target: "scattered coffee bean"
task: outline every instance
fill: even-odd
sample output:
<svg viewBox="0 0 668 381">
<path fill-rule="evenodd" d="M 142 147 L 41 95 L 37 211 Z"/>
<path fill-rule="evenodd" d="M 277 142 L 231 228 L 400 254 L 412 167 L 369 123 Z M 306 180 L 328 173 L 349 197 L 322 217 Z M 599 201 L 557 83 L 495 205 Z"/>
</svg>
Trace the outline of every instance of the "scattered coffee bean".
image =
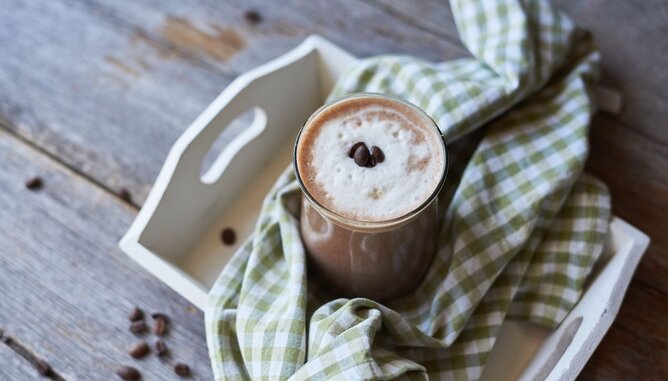
<svg viewBox="0 0 668 381">
<path fill-rule="evenodd" d="M 164 341 L 159 339 L 160 340 L 157 340 L 155 344 L 156 352 L 158 356 L 163 357 L 167 355 L 168 353 L 168 348 L 165 342 Z"/>
<path fill-rule="evenodd" d="M 357 165 L 362 167 L 367 165 L 370 155 L 369 151 L 365 144 L 361 144 L 355 151 L 354 156 L 354 160 Z"/>
<path fill-rule="evenodd" d="M 137 307 L 135 307 L 130 314 L 129 317 L 128 317 L 131 322 L 139 321 L 144 319 L 144 314 L 142 310 Z"/>
<path fill-rule="evenodd" d="M 357 142 L 351 147 L 348 154 L 349 158 L 354 158 L 354 155 L 357 149 L 360 145 L 361 146 L 365 144 L 362 142 Z"/>
<path fill-rule="evenodd" d="M 30 189 L 31 190 L 37 190 L 42 188 L 43 184 L 43 180 L 39 177 L 34 177 L 28 180 L 27 180 L 25 184 L 26 188 Z"/>
<path fill-rule="evenodd" d="M 131 348 L 130 348 L 129 352 L 128 352 L 130 356 L 137 359 L 141 358 L 145 356 L 150 352 L 150 348 L 146 342 L 139 342 Z"/>
<path fill-rule="evenodd" d="M 262 16 L 255 10 L 247 10 L 244 14 L 245 19 L 249 22 L 255 24 L 256 24 L 262 21 Z"/>
<path fill-rule="evenodd" d="M 160 318 L 155 320 L 157 321 L 156 322 L 154 328 L 154 332 L 155 334 L 160 336 L 164 335 L 164 333 L 166 329 L 166 324 L 164 319 Z"/>
<path fill-rule="evenodd" d="M 161 318 L 167 321 L 168 320 L 169 320 L 168 316 L 166 314 L 159 312 L 155 312 L 157 313 L 152 313 L 151 316 L 154 320 L 155 319 Z"/>
<path fill-rule="evenodd" d="M 120 188 L 118 192 L 117 191 L 117 196 L 123 200 L 129 203 L 131 202 L 132 198 L 130 191 L 126 188 Z"/>
<path fill-rule="evenodd" d="M 140 380 L 141 376 L 139 372 L 136 368 L 128 366 L 123 366 L 119 368 L 118 368 L 116 372 L 119 377 L 124 380 L 131 381 Z"/>
<path fill-rule="evenodd" d="M 155 319 L 155 323 L 153 331 L 156 335 L 160 336 L 164 335 L 167 329 L 167 326 L 168 320 L 167 316 L 161 313 L 155 313 L 151 316 Z"/>
<path fill-rule="evenodd" d="M 221 235 L 221 239 L 224 244 L 228 245 L 232 245 L 235 243 L 236 239 L 236 234 L 234 230 L 230 228 L 226 228 L 222 231 Z"/>
<path fill-rule="evenodd" d="M 35 364 L 36 368 L 40 375 L 47 376 L 51 374 L 51 368 L 49 364 L 45 361 L 41 359 L 38 359 Z"/>
<path fill-rule="evenodd" d="M 136 334 L 141 334 L 147 331 L 148 328 L 144 320 L 139 320 L 132 323 L 131 323 L 130 327 L 130 331 Z"/>
<path fill-rule="evenodd" d="M 381 163 L 384 161 L 385 157 L 384 153 L 383 152 L 380 148 L 376 146 L 372 146 L 371 149 L 371 154 L 377 163 Z"/>
<path fill-rule="evenodd" d="M 190 369 L 188 365 L 181 363 L 177 363 L 174 367 L 174 372 L 178 375 L 182 377 L 188 377 L 190 374 Z"/>
</svg>

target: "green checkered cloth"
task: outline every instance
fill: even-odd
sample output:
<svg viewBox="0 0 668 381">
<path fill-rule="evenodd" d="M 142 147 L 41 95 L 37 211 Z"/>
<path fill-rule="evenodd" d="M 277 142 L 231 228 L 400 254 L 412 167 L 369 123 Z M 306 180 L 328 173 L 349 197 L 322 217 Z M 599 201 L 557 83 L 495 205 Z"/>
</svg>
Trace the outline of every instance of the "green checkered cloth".
<svg viewBox="0 0 668 381">
<path fill-rule="evenodd" d="M 478 380 L 504 319 L 519 319 L 557 327 L 581 297 L 587 277 L 600 254 L 610 218 L 610 199 L 604 184 L 581 172 L 588 152 L 587 130 L 595 109 L 590 94 L 598 72 L 598 54 L 590 37 L 545 1 L 481 0 L 451 0 L 451 8 L 461 39 L 473 57 L 438 63 L 402 56 L 379 56 L 360 61 L 341 76 L 329 99 L 335 99 L 347 93 L 363 91 L 391 94 L 415 103 L 433 117 L 449 142 L 483 128 L 481 140 L 467 164 L 442 219 L 439 249 L 423 282 L 410 297 L 383 304 L 365 298 L 327 300 L 307 278 L 305 253 L 298 228 L 300 192 L 291 168 L 287 169 L 266 197 L 254 234 L 230 260 L 212 289 L 206 314 L 207 336 L 215 379 L 343 379 L 356 380 L 400 378 Z"/>
</svg>

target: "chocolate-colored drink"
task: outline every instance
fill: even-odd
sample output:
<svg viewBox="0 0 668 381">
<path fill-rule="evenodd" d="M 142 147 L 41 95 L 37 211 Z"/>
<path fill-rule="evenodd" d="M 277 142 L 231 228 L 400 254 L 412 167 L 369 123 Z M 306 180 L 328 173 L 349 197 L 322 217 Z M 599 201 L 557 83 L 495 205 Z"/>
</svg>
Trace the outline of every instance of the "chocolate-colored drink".
<svg viewBox="0 0 668 381">
<path fill-rule="evenodd" d="M 304 194 L 301 215 L 301 231 L 311 267 L 319 278 L 338 295 L 352 297 L 366 297 L 382 301 L 409 293 L 422 279 L 435 253 L 438 227 L 437 194 L 443 185 L 447 167 L 445 146 L 438 127 L 425 113 L 414 106 L 394 98 L 375 94 L 355 94 L 324 106 L 312 115 L 301 130 L 295 146 L 294 163 L 298 179 Z"/>
</svg>

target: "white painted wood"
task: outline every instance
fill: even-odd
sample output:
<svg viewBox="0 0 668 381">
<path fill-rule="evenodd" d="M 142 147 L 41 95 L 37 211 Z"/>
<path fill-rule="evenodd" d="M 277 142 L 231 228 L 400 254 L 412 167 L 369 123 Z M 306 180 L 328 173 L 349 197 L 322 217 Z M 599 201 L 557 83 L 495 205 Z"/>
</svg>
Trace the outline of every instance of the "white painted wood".
<svg viewBox="0 0 668 381">
<path fill-rule="evenodd" d="M 208 291 L 222 269 L 234 252 L 252 232 L 263 198 L 275 180 L 290 162 L 294 139 L 300 126 L 323 101 L 340 72 L 357 59 L 319 36 L 311 36 L 292 51 L 258 68 L 241 75 L 226 88 L 181 136 L 172 148 L 150 194 L 138 216 L 120 243 L 121 249 L 152 273 L 200 308 L 205 308 Z M 551 331 L 530 324 L 510 321 L 505 323 L 482 379 L 492 380 L 575 379 L 611 324 L 616 315 L 634 270 L 649 242 L 648 237 L 620 219 L 613 218 L 602 262 L 595 270 L 585 295 L 558 329 Z M 223 150 L 208 172 L 200 179 L 201 162 L 217 137 L 238 115 L 250 109 L 255 109 L 253 122 Z M 236 230 L 239 242 L 229 247 L 221 244 L 219 236 L 222 229 L 229 226 Z"/>
</svg>

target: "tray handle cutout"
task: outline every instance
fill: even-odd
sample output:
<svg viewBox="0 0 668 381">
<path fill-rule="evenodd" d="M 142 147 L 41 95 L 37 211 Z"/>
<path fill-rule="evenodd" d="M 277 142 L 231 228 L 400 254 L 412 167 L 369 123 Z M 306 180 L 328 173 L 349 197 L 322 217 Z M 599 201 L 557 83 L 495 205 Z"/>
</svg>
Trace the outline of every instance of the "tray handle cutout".
<svg viewBox="0 0 668 381">
<path fill-rule="evenodd" d="M 259 107 L 254 107 L 239 114 L 226 125 L 220 132 L 217 138 L 211 142 L 209 149 L 202 159 L 200 170 L 201 181 L 205 184 L 213 184 L 219 179 L 226 166 L 239 151 L 247 144 L 263 132 L 267 124 L 267 116 L 265 110 Z"/>
</svg>

